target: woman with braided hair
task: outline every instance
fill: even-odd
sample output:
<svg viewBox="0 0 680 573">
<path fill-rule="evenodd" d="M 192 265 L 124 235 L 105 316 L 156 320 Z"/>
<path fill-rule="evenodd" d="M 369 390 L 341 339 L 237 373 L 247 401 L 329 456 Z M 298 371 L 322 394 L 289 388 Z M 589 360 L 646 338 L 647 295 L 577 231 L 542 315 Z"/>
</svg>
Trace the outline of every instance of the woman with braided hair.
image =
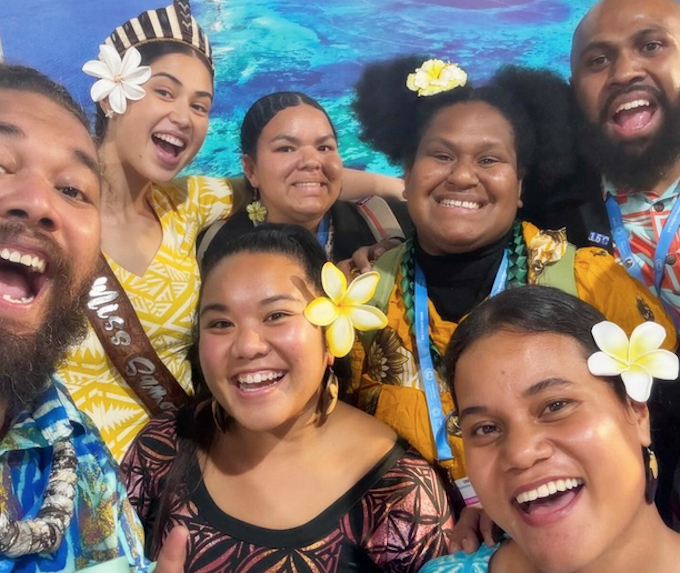
<svg viewBox="0 0 680 573">
<path fill-rule="evenodd" d="M 578 296 L 630 333 L 642 321 L 653 319 L 663 324 L 670 334 L 675 329 L 660 303 L 641 285 L 631 279 L 605 250 L 592 248 L 576 250 L 567 243 L 564 231 L 540 231 L 533 224 L 516 219 L 522 200 L 522 181 L 531 169 L 537 140 L 545 146 L 546 131 L 555 126 L 535 125 L 525 105 L 513 98 L 512 84 L 527 80 L 519 73 L 503 73 L 486 86 L 473 89 L 460 67 L 442 61 L 408 57 L 368 66 L 358 85 L 355 108 L 363 129 L 363 138 L 404 168 L 407 205 L 416 230 L 414 238 L 382 256 L 374 267 L 383 277 L 372 302 L 385 311 L 389 324 L 382 332 L 365 335 L 353 351 L 354 379 L 347 399 L 389 424 L 432 462 L 437 461 L 450 481 L 450 494 L 458 505 L 477 502 L 467 479 L 462 443 L 456 428 L 453 401 L 439 372 L 440 358 L 460 320 L 484 300 L 504 290 L 531 284 L 546 284 Z M 553 75 L 528 74 L 545 106 L 551 106 L 551 90 L 558 89 Z M 665 342 L 670 349 L 676 347 L 675 333 Z"/>
</svg>

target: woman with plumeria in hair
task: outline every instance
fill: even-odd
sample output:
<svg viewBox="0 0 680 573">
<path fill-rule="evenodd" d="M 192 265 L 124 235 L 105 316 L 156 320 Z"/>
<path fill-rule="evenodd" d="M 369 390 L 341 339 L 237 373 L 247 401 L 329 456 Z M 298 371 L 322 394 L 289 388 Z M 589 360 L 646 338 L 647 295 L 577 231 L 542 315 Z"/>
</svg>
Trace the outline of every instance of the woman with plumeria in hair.
<svg viewBox="0 0 680 573">
<path fill-rule="evenodd" d="M 299 226 L 266 224 L 230 242 L 213 242 L 205 254 L 197 329 L 199 361 L 208 393 L 182 409 L 154 419 L 142 430 L 121 465 L 131 500 L 146 529 L 148 554 L 154 556 L 172 528 L 180 524 L 190 530 L 185 571 L 326 571 L 331 572 L 416 571 L 428 560 L 446 553 L 453 524 L 445 492 L 432 468 L 387 426 L 338 400 L 338 381 L 332 369 L 336 358 L 348 353 L 354 340 L 354 329 L 380 328 L 386 320 L 382 312 L 364 304 L 375 288 L 377 276 L 372 272 L 347 285 L 343 274 L 327 259 L 315 236 Z"/>
<path fill-rule="evenodd" d="M 450 482 L 450 493 L 458 507 L 478 501 L 467 477 L 462 441 L 455 422 L 454 403 L 440 372 L 441 357 L 460 320 L 486 298 L 530 283 L 557 287 L 594 305 L 629 333 L 641 322 L 654 318 L 670 331 L 665 346 L 675 348 L 676 338 L 672 323 L 660 304 L 644 286 L 631 279 L 605 250 L 590 248 L 577 250 L 567 242 L 564 231 L 542 231 L 516 217 L 522 202 L 523 180 L 532 172 L 537 139 L 545 145 L 550 136 L 550 123 L 535 124 L 526 101 L 518 101 L 513 94 L 527 79 L 521 71 L 511 70 L 497 75 L 488 86 L 472 88 L 460 67 L 443 61 L 407 57 L 368 66 L 358 85 L 355 106 L 366 140 L 404 167 L 407 205 L 415 227 L 415 238 L 382 256 L 374 266 L 382 278 L 373 302 L 387 314 L 389 324 L 380 333 L 366 333 L 352 355 L 355 377 L 348 393 L 350 401 L 392 426 L 431 462 L 437 461 Z M 530 74 L 528 79 L 538 95 L 531 110 L 549 102 L 556 85 L 554 76 Z"/>
<path fill-rule="evenodd" d="M 460 573 L 468 571 L 499 573 L 574 573 L 631 572 L 676 573 L 680 560 L 680 536 L 664 524 L 653 501 L 658 468 L 650 442 L 650 417 L 647 405 L 653 379 L 674 380 L 678 377 L 678 357 L 672 352 L 658 349 L 666 334 L 660 325 L 649 321 L 635 328 L 629 340 L 623 330 L 590 306 L 558 290 L 544 287 L 530 287 L 503 293 L 479 306 L 464 320 L 454 334 L 445 358 L 448 382 L 459 409 L 459 424 L 464 441 L 470 481 L 489 515 L 509 536 L 495 547 L 484 546 L 471 556 L 461 553 L 432 561 L 422 569 L 423 573 Z"/>
<path fill-rule="evenodd" d="M 190 363 L 187 357 L 200 280 L 196 252 L 196 238 L 215 221 L 229 215 L 232 205 L 232 187 L 229 179 L 192 176 L 175 180 L 176 175 L 193 160 L 205 139 L 214 95 L 214 67 L 209 40 L 192 15 L 188 0 L 176 0 L 168 7 L 146 11 L 118 27 L 100 47 L 99 59 L 87 62 L 82 70 L 97 78 L 90 92 L 97 105 L 95 132 L 103 168 L 102 235 L 102 259 L 88 305 L 89 335 L 84 343 L 73 350 L 60 372 L 79 407 L 93 419 L 116 458 L 120 459 L 136 434 L 149 419 L 149 414 L 180 406 L 193 392 Z M 356 191 L 375 178 L 358 173 L 353 179 Z"/>
</svg>

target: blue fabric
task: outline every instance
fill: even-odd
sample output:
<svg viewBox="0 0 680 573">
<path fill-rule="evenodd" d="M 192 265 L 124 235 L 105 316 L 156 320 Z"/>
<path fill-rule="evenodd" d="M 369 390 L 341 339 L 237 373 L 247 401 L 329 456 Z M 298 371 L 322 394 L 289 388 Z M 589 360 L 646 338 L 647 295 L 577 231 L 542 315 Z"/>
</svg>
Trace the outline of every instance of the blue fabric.
<svg viewBox="0 0 680 573">
<path fill-rule="evenodd" d="M 126 491 L 118 476 L 118 467 L 91 421 L 76 408 L 63 385 L 55 376 L 50 386 L 36 402 L 31 412 L 23 412 L 16 418 L 0 443 L 0 510 L 14 520 L 35 518 L 40 509 L 52 462 L 52 446 L 57 440 L 68 438 L 74 446 L 78 462 L 78 478 L 74 514 L 60 546 L 56 552 L 49 554 L 35 554 L 13 559 L 0 555 L 0 572 L 13 571 L 19 573 L 58 571 L 74 571 L 119 557 L 124 556 L 133 571 L 146 571 L 146 562 L 143 556 L 143 532 L 137 517 L 129 504 Z"/>
<path fill-rule="evenodd" d="M 489 568 L 489 563 L 493 554 L 499 549 L 500 545 L 489 547 L 483 544 L 477 552 L 469 555 L 461 551 L 455 554 L 437 558 L 427 563 L 420 571 L 420 573 L 487 573 Z"/>
</svg>

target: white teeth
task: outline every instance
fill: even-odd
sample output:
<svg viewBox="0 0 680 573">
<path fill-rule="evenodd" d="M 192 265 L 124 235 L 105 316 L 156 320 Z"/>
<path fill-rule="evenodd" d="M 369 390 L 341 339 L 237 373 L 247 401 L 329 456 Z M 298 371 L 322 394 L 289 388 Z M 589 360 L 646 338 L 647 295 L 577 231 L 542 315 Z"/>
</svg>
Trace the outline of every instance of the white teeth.
<svg viewBox="0 0 680 573">
<path fill-rule="evenodd" d="M 635 109 L 639 107 L 649 107 L 651 103 L 647 100 L 642 99 L 638 99 L 630 102 L 626 102 L 620 105 L 617 109 L 615 113 L 618 113 L 622 111 L 627 110 Z"/>
<path fill-rule="evenodd" d="M 518 495 L 515 499 L 520 504 L 551 496 L 559 491 L 561 492 L 573 489 L 584 483 L 581 479 L 567 478 L 549 482 L 538 487 L 537 489 L 529 490 Z"/>
<path fill-rule="evenodd" d="M 472 210 L 478 210 L 482 208 L 482 206 L 480 203 L 469 201 L 464 201 L 449 199 L 442 199 L 439 204 L 449 207 L 455 207 L 467 209 Z"/>
<path fill-rule="evenodd" d="M 29 268 L 33 271 L 41 274 L 44 273 L 46 266 L 45 260 L 38 256 L 34 256 L 27 254 L 23 254 L 16 250 L 11 250 L 8 248 L 3 248 L 0 252 L 0 258 L 14 263 L 18 263 Z"/>
<path fill-rule="evenodd" d="M 35 299 L 34 298 L 33 296 L 25 297 L 20 298 L 22 299 L 15 299 L 10 296 L 11 295 L 5 294 L 1 296 L 3 300 L 10 302 L 14 304 L 26 304 L 31 302 Z"/>
<path fill-rule="evenodd" d="M 237 380 L 239 385 L 257 384 L 263 382 L 272 381 L 282 377 L 284 373 L 280 371 L 270 371 L 266 372 L 260 372 L 253 374 L 238 375 Z"/>
<path fill-rule="evenodd" d="M 32 269 L 42 274 L 46 268 L 46 264 L 44 260 L 36 256 L 35 255 L 32 259 L 31 264 Z"/>
<path fill-rule="evenodd" d="M 298 182 L 294 184 L 294 186 L 299 187 L 318 187 L 324 184 L 320 182 Z"/>
<path fill-rule="evenodd" d="M 176 147 L 183 148 L 185 147 L 185 143 L 181 140 L 173 135 L 162 133 L 157 133 L 153 135 L 158 139 L 162 140 Z"/>
</svg>

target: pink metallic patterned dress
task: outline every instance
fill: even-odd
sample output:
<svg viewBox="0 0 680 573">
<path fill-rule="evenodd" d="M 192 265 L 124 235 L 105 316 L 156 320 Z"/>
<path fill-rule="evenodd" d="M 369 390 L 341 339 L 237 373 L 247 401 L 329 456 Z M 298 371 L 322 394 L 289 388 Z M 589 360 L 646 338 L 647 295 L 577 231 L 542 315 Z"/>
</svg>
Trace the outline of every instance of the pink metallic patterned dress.
<svg viewBox="0 0 680 573">
<path fill-rule="evenodd" d="M 187 477 L 181 497 L 189 501 L 175 503 L 164 531 L 165 536 L 175 524 L 184 524 L 191 534 L 185 571 L 206 573 L 219 572 L 249 573 L 266 572 L 328 573 L 362 571 L 416 572 L 430 559 L 446 554 L 453 523 L 445 493 L 435 472 L 416 451 L 400 440 L 372 469 L 340 498 L 309 523 L 287 530 L 271 530 L 249 524 L 234 518 L 222 511 L 211 498 L 198 469 Z M 155 419 L 141 432 L 126 456 L 122 466 L 131 501 L 145 526 L 147 536 L 151 533 L 166 475 L 177 453 L 177 420 L 174 414 Z M 193 483 L 192 492 L 186 488 Z"/>
</svg>

